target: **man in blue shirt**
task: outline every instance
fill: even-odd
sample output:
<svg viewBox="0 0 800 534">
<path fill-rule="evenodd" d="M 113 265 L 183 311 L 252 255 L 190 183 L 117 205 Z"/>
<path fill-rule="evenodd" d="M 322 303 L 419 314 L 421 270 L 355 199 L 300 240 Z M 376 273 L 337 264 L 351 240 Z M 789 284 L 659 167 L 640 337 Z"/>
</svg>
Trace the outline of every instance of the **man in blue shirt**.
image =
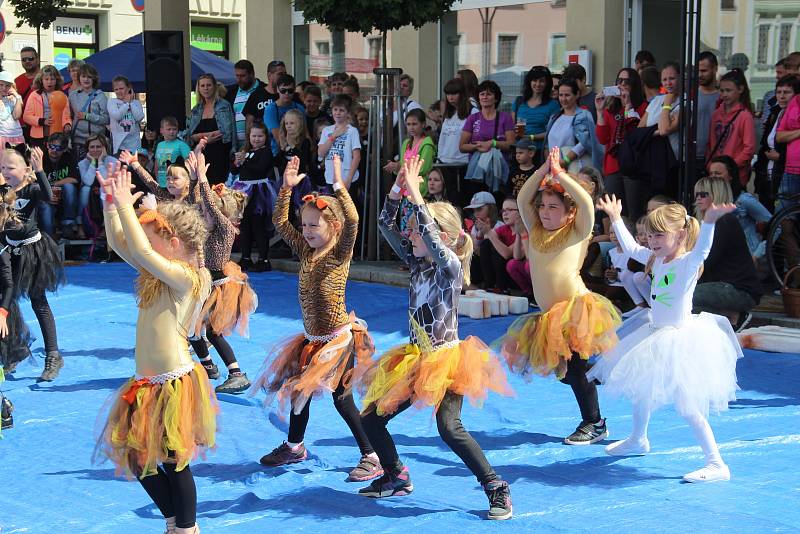
<svg viewBox="0 0 800 534">
<path fill-rule="evenodd" d="M 282 74 L 277 80 L 278 99 L 268 105 L 264 111 L 264 122 L 271 134 L 271 143 L 273 155 L 277 156 L 281 147 L 281 142 L 280 125 L 283 115 L 290 110 L 295 109 L 299 110 L 305 117 L 305 106 L 294 101 L 295 89 L 295 80 L 290 74 Z"/>
</svg>

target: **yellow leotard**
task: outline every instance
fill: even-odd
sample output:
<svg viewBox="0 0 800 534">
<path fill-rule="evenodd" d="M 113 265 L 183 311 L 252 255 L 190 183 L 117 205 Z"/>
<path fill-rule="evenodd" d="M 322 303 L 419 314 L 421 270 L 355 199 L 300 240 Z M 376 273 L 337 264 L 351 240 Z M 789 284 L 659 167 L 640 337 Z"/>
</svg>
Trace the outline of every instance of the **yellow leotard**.
<svg viewBox="0 0 800 534">
<path fill-rule="evenodd" d="M 143 279 L 155 284 L 162 283 L 164 287 L 154 287 L 146 282 L 140 285 L 140 291 L 152 291 L 147 306 L 140 306 L 137 322 L 135 355 L 136 374 L 140 376 L 154 376 L 169 372 L 192 363 L 187 340 L 201 305 L 209 294 L 210 284 L 206 269 L 194 270 L 185 263 L 168 260 L 153 250 L 132 206 L 124 206 L 116 210 L 108 209 L 104 211 L 105 227 L 109 246 L 127 262 L 141 273 Z"/>
</svg>

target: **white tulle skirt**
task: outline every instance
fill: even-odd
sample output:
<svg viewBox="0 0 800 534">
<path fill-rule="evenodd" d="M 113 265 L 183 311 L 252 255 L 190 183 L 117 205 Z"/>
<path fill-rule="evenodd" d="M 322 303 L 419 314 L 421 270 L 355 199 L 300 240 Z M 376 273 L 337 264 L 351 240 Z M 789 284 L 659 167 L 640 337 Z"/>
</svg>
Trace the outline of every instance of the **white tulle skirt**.
<svg viewBox="0 0 800 534">
<path fill-rule="evenodd" d="M 643 403 L 652 410 L 671 403 L 682 416 L 700 412 L 706 417 L 710 411 L 718 412 L 727 409 L 729 402 L 735 400 L 738 388 L 736 376 L 736 360 L 743 357 L 741 348 L 728 320 L 723 317 L 707 313 L 690 316 L 681 326 L 656 328 L 650 321 L 642 321 L 645 317 L 637 318 L 642 324 L 625 335 L 613 350 L 601 356 L 586 376 L 599 380 L 608 392 L 628 398 L 635 404 Z"/>
</svg>

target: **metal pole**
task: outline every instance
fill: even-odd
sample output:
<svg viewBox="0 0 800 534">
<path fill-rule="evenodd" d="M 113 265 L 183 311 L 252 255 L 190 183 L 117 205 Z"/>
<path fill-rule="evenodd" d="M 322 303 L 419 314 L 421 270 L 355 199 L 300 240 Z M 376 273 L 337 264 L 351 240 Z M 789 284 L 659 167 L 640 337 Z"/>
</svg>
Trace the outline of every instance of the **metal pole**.
<svg viewBox="0 0 800 534">
<path fill-rule="evenodd" d="M 683 89 L 681 93 L 681 101 L 679 137 L 679 177 L 678 200 L 688 206 L 692 203 L 691 195 L 696 173 L 696 158 L 697 150 L 696 141 L 698 105 L 698 71 L 697 58 L 699 54 L 700 18 L 701 0 L 682 0 L 681 4 L 683 16 L 681 21 L 682 39 L 682 56 L 684 65 L 683 80 Z"/>
</svg>

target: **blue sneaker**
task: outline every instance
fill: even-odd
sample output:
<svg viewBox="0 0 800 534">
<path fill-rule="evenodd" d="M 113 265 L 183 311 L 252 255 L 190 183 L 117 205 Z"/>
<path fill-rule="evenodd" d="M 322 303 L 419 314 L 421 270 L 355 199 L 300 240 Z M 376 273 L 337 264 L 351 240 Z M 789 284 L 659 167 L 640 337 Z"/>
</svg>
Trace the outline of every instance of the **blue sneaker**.
<svg viewBox="0 0 800 534">
<path fill-rule="evenodd" d="M 411 482 L 409 472 L 407 467 L 403 467 L 400 473 L 396 475 L 386 473 L 381 477 L 376 479 L 368 486 L 359 490 L 359 494 L 371 498 L 383 498 L 395 496 L 404 496 L 413 492 L 413 485 Z"/>
</svg>

